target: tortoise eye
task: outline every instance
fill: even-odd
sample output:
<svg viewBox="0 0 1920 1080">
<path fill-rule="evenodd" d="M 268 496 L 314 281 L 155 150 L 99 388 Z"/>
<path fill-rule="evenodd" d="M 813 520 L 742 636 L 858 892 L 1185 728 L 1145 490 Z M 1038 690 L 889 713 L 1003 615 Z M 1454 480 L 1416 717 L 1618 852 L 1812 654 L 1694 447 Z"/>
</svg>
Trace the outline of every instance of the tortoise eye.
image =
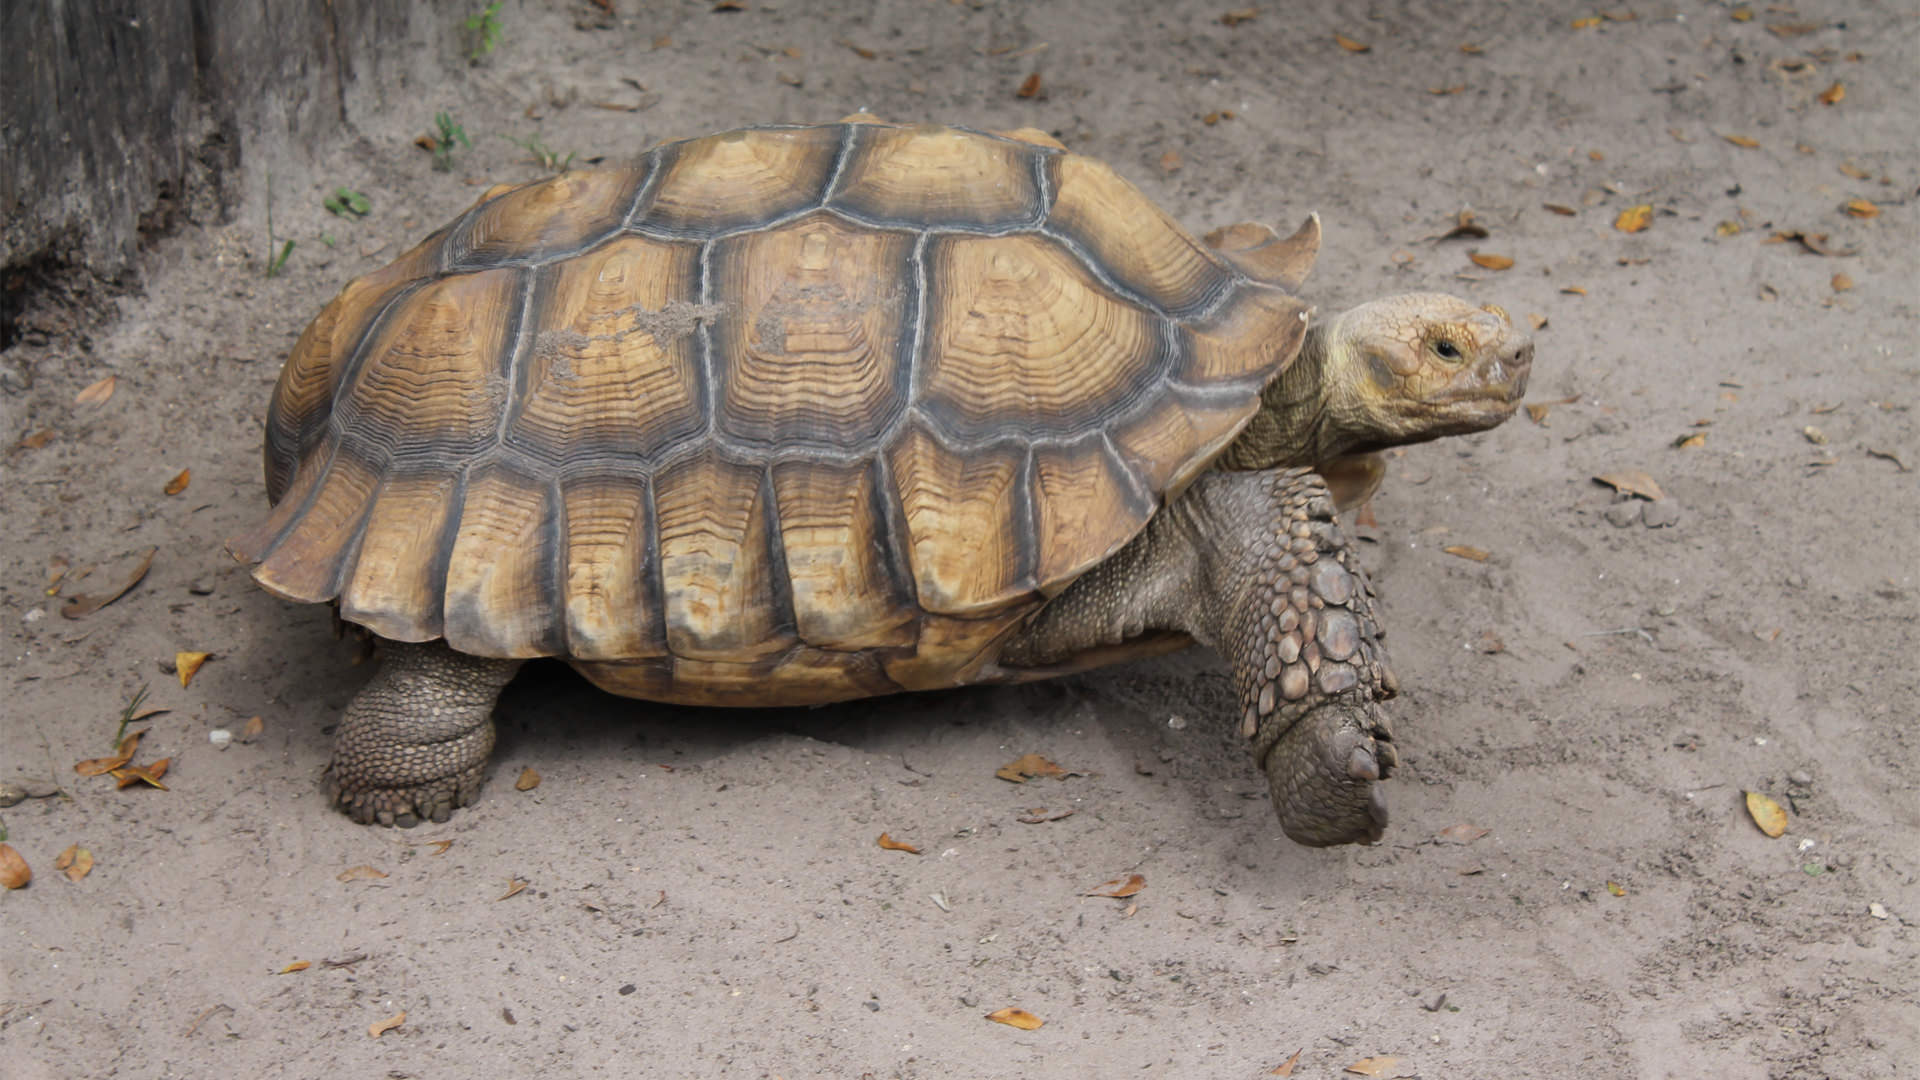
<svg viewBox="0 0 1920 1080">
<path fill-rule="evenodd" d="M 1462 354 L 1456 346 L 1449 340 L 1441 339 L 1434 343 L 1433 348 L 1437 355 L 1444 359 L 1452 361 L 1461 359 Z"/>
</svg>

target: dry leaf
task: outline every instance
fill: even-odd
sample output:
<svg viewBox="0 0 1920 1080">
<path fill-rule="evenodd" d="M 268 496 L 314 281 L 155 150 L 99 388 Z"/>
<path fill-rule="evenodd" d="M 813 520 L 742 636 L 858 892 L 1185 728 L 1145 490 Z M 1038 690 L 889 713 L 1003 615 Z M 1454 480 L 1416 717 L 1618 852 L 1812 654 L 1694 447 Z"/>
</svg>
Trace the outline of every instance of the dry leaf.
<svg viewBox="0 0 1920 1080">
<path fill-rule="evenodd" d="M 264 722 L 261 716 L 256 715 L 246 720 L 237 738 L 243 743 L 248 743 L 262 734 L 264 730 Z"/>
<path fill-rule="evenodd" d="M 1548 327 L 1549 323 L 1549 318 L 1544 315 L 1536 313 L 1530 313 L 1527 317 L 1531 328 L 1535 331 L 1539 331 Z"/>
<path fill-rule="evenodd" d="M 1485 828 L 1462 823 L 1447 827 L 1437 834 L 1437 840 L 1443 843 L 1466 845 L 1486 835 L 1491 831 Z"/>
<path fill-rule="evenodd" d="M 1016 783 L 1023 783 L 1030 779 L 1043 777 L 1065 778 L 1069 773 L 1040 754 L 1027 754 L 995 770 L 996 777 Z"/>
<path fill-rule="evenodd" d="M 874 50 L 859 45 L 845 39 L 840 39 L 838 43 L 849 49 L 862 58 L 869 60 L 875 59 L 878 55 Z"/>
<path fill-rule="evenodd" d="M 1601 25 L 1604 20 L 1599 16 L 1589 16 L 1574 20 L 1571 24 L 1571 28 L 1575 30 L 1580 30 L 1592 28 Z"/>
<path fill-rule="evenodd" d="M 1584 287 L 1576 285 L 1570 285 L 1562 287 L 1559 291 L 1564 294 L 1583 296 L 1588 295 L 1587 291 Z"/>
<path fill-rule="evenodd" d="M 1694 433 L 1681 436 L 1674 441 L 1674 447 L 1678 449 L 1693 449 L 1705 445 L 1705 434 Z"/>
<path fill-rule="evenodd" d="M 1754 15 L 1752 8 L 1747 6 L 1743 6 L 1738 8 L 1733 9 L 1730 14 L 1732 19 L 1737 22 L 1748 22 L 1752 20 Z"/>
<path fill-rule="evenodd" d="M 1887 460 L 1895 464 L 1899 472 L 1908 472 L 1913 470 L 1898 455 L 1890 451 L 1869 447 L 1865 449 L 1869 456 Z"/>
<path fill-rule="evenodd" d="M 1872 174 L 1868 171 L 1848 162 L 1844 162 L 1838 166 L 1839 171 L 1853 179 L 1863 180 L 1870 179 Z"/>
<path fill-rule="evenodd" d="M 527 791 L 538 787 L 541 781 L 541 776 L 536 770 L 529 766 L 524 768 L 515 783 L 515 789 L 521 791 Z"/>
<path fill-rule="evenodd" d="M 1428 93 L 1435 96 L 1447 96 L 1459 94 L 1466 90 L 1466 84 L 1453 84 L 1455 85 L 1428 88 Z"/>
<path fill-rule="evenodd" d="M 1595 481 L 1606 485 L 1623 494 L 1642 497 L 1654 501 L 1664 499 L 1664 493 L 1655 480 L 1647 473 L 1637 470 L 1624 470 L 1594 477 Z"/>
<path fill-rule="evenodd" d="M 1477 221 L 1472 211 L 1467 209 L 1462 209 L 1456 214 L 1453 225 L 1445 232 L 1436 237 L 1439 241 L 1460 237 L 1485 238 L 1491 234 L 1485 225 Z"/>
<path fill-rule="evenodd" d="M 212 654 L 207 652 L 177 651 L 175 657 L 176 673 L 182 687 L 187 688 L 196 673 Z"/>
<path fill-rule="evenodd" d="M 190 469 L 183 469 L 163 487 L 163 494 L 170 496 L 177 495 L 188 488 L 190 481 Z"/>
<path fill-rule="evenodd" d="M 1742 230 L 1742 226 L 1737 222 L 1730 220 L 1723 220 L 1716 225 L 1715 230 L 1716 235 L 1724 237 L 1739 234 Z"/>
<path fill-rule="evenodd" d="M 1177 171 L 1183 167 L 1183 162 L 1181 156 L 1177 151 L 1170 150 L 1162 154 L 1158 162 L 1159 166 L 1164 172 L 1171 173 Z"/>
<path fill-rule="evenodd" d="M 1259 13 L 1256 7 L 1247 7 L 1224 12 L 1218 20 L 1224 25 L 1230 27 L 1255 19 Z"/>
<path fill-rule="evenodd" d="M 1459 46 L 1459 50 L 1463 53 L 1469 55 L 1479 55 L 1485 52 L 1484 46 L 1474 43 L 1464 43 Z"/>
<path fill-rule="evenodd" d="M 1450 545 L 1443 548 L 1444 553 L 1477 562 L 1486 562 L 1490 557 L 1490 552 L 1470 545 Z"/>
<path fill-rule="evenodd" d="M 1269 1071 L 1268 1075 L 1286 1077 L 1291 1077 L 1302 1053 L 1304 1048 L 1296 1050 L 1287 1060 Z"/>
<path fill-rule="evenodd" d="M 1550 411 L 1551 405 L 1543 403 L 1528 403 L 1525 407 L 1529 417 L 1536 425 L 1546 426 Z"/>
<path fill-rule="evenodd" d="M 916 855 L 922 854 L 921 849 L 915 846 L 898 841 L 892 839 L 888 833 L 883 832 L 876 841 L 879 847 L 886 850 L 901 851 Z"/>
<path fill-rule="evenodd" d="M 61 609 L 62 616 L 71 619 L 82 618 L 115 601 L 139 583 L 147 574 L 157 553 L 157 547 L 148 547 L 138 556 L 139 560 L 131 572 L 118 584 L 101 593 L 73 596 Z"/>
<path fill-rule="evenodd" d="M 116 747 L 115 754 L 111 757 L 91 759 L 77 763 L 74 768 L 76 773 L 83 776 L 94 776 L 106 774 L 124 766 L 131 761 L 140 740 L 148 729 L 141 729 L 127 734 Z"/>
<path fill-rule="evenodd" d="M 1561 216 L 1576 216 L 1577 212 L 1574 208 L 1560 204 L 1548 203 L 1542 204 L 1544 209 Z"/>
<path fill-rule="evenodd" d="M 288 964 L 276 973 L 281 975 L 307 970 L 312 966 L 309 961 L 296 961 Z"/>
<path fill-rule="evenodd" d="M 1370 51 L 1370 45 L 1354 40 L 1336 32 L 1334 36 L 1336 41 L 1342 49 L 1355 53 L 1365 53 Z"/>
<path fill-rule="evenodd" d="M 166 773 L 170 765 L 171 757 L 161 759 L 145 766 L 129 765 L 112 770 L 111 775 L 118 781 L 117 788 L 123 789 L 142 782 L 160 790 L 171 790 L 160 780 Z"/>
<path fill-rule="evenodd" d="M 1016 90 L 1016 96 L 1025 99 L 1031 99 L 1040 95 L 1042 87 L 1042 75 L 1038 72 L 1033 72 L 1024 79 Z"/>
<path fill-rule="evenodd" d="M 1497 271 L 1507 270 L 1514 265 L 1514 260 L 1510 257 L 1502 255 L 1476 252 L 1470 252 L 1469 257 L 1472 262 L 1484 268 Z"/>
<path fill-rule="evenodd" d="M 1788 825 L 1788 816 L 1785 810 L 1776 802 L 1764 794 L 1748 790 L 1745 794 L 1746 807 L 1752 819 L 1762 832 L 1770 838 L 1778 838 L 1785 832 Z"/>
<path fill-rule="evenodd" d="M 1782 39 L 1804 36 L 1814 33 L 1820 28 L 1818 23 L 1773 23 L 1766 26 L 1769 32 Z"/>
<path fill-rule="evenodd" d="M 339 874 L 336 879 L 341 882 L 350 882 L 358 880 L 373 880 L 387 878 L 387 874 L 369 865 L 360 865 L 351 868 Z"/>
<path fill-rule="evenodd" d="M 1606 890 L 1612 895 L 1618 897 L 1622 897 L 1626 895 L 1626 889 L 1616 882 L 1610 880 L 1605 883 Z"/>
<path fill-rule="evenodd" d="M 1867 200 L 1858 197 L 1849 199 L 1842 207 L 1846 213 L 1857 218 L 1870 219 L 1878 216 L 1880 212 L 1878 206 Z"/>
<path fill-rule="evenodd" d="M 1759 147 L 1760 143 L 1756 140 L 1745 135 L 1723 134 L 1722 138 L 1726 141 L 1737 146 L 1750 149 Z"/>
<path fill-rule="evenodd" d="M 430 842 L 429 846 L 434 848 L 433 855 L 443 855 L 456 842 L 450 838 Z"/>
<path fill-rule="evenodd" d="M 1818 101 L 1825 105 L 1834 105 L 1843 101 L 1846 95 L 1845 85 L 1839 81 L 1835 81 L 1829 88 L 1818 96 Z"/>
<path fill-rule="evenodd" d="M 1343 1072 L 1388 1080 L 1406 1075 L 1401 1070 L 1404 1058 L 1396 1056 L 1383 1055 L 1365 1058 L 1347 1066 Z"/>
<path fill-rule="evenodd" d="M 1800 230 L 1787 230 L 1774 232 L 1765 242 L 1770 243 L 1797 242 L 1809 252 L 1826 257 L 1843 257 L 1852 256 L 1857 253 L 1856 249 L 1846 249 L 1836 248 L 1831 245 L 1828 234 L 1820 233 L 1810 233 Z"/>
<path fill-rule="evenodd" d="M 986 1019 L 1027 1031 L 1037 1030 L 1044 1025 L 1044 1020 L 1023 1009 L 1010 1007 L 987 1014 Z"/>
<path fill-rule="evenodd" d="M 44 428 L 20 439 L 17 445 L 23 449 L 36 450 L 44 447 L 50 442 L 56 433 L 54 428 Z"/>
<path fill-rule="evenodd" d="M 0 842 L 0 885 L 10 890 L 22 888 L 31 882 L 32 875 L 30 868 L 22 856 L 7 843 Z"/>
<path fill-rule="evenodd" d="M 117 385 L 117 376 L 109 375 L 91 384 L 78 393 L 74 399 L 77 406 L 97 406 L 105 403 L 113 394 Z"/>
<path fill-rule="evenodd" d="M 55 868 L 64 872 L 70 881 L 78 883 L 90 872 L 94 864 L 94 858 L 90 850 L 76 844 L 63 851 L 55 860 Z"/>
<path fill-rule="evenodd" d="M 1843 272 L 1837 272 L 1831 277 L 1830 285 L 1834 292 L 1843 292 L 1851 290 L 1855 284 L 1849 275 Z"/>
<path fill-rule="evenodd" d="M 1653 209 L 1650 204 L 1642 204 L 1623 209 L 1613 224 L 1617 230 L 1629 233 L 1636 233 L 1645 229 L 1650 225 L 1653 215 Z"/>
<path fill-rule="evenodd" d="M 508 891 L 496 899 L 497 902 L 513 897 L 526 889 L 531 882 L 516 878 L 510 878 Z"/>
<path fill-rule="evenodd" d="M 1107 881 L 1082 894 L 1084 896 L 1092 896 L 1116 898 L 1126 898 L 1137 894 L 1144 886 L 1146 881 L 1143 875 L 1136 873 L 1128 875 L 1124 880 L 1118 878 Z"/>
<path fill-rule="evenodd" d="M 399 1027 L 406 1021 L 407 1012 L 403 1010 L 394 1016 L 382 1021 L 369 1025 L 368 1031 L 369 1037 L 378 1038 L 383 1034 Z"/>
</svg>

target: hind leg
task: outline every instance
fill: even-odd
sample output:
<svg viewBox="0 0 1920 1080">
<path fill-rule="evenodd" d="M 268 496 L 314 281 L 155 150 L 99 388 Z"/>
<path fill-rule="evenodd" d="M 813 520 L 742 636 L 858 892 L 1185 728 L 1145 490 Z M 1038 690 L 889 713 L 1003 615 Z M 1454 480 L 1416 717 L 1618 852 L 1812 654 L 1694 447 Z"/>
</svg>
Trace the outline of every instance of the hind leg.
<svg viewBox="0 0 1920 1080">
<path fill-rule="evenodd" d="M 453 809 L 471 803 L 483 783 L 485 764 L 493 744 L 492 708 L 521 661 L 464 656 L 440 641 L 412 644 L 382 641 L 379 673 L 349 704 L 337 731 L 326 783 L 330 799 L 358 822 L 410 827 L 422 820 L 445 821 Z"/>
</svg>

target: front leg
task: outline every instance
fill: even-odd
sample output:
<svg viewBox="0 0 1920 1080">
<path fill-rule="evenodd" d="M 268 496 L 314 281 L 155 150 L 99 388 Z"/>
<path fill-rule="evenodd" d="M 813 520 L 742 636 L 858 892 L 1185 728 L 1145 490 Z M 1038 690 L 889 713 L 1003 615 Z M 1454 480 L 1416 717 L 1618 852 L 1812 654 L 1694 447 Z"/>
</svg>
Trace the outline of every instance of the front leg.
<svg viewBox="0 0 1920 1080">
<path fill-rule="evenodd" d="M 1334 520 L 1335 507 L 1321 478 L 1306 468 L 1206 473 L 1162 512 L 1127 548 L 1077 581 L 1043 610 L 1031 627 L 1001 653 L 1000 664 L 1012 668 L 1067 663 L 1075 656 L 1159 632 L 1183 633 L 1219 652 L 1229 662 L 1238 694 L 1240 730 L 1269 781 L 1273 804 L 1287 836 L 1305 845 L 1320 846 L 1381 839 L 1388 818 L 1380 782 L 1398 761 L 1382 702 L 1395 691 L 1374 617 L 1370 589 L 1346 538 Z"/>
<path fill-rule="evenodd" d="M 349 704 L 338 728 L 325 782 L 330 799 L 358 822 L 409 827 L 422 820 L 445 821 L 453 809 L 468 804 L 479 792 L 494 739 L 491 713 L 499 695 L 522 662 L 458 654 L 441 641 L 419 644 L 381 641 L 379 671 Z"/>
</svg>

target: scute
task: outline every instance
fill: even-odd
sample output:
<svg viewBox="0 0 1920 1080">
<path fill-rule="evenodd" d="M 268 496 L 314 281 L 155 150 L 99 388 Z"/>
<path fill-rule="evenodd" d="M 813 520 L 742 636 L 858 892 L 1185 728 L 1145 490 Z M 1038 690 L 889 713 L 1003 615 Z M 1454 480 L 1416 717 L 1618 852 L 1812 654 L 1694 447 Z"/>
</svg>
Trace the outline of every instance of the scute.
<svg viewBox="0 0 1920 1080">
<path fill-rule="evenodd" d="M 343 616 L 397 641 L 443 637 L 457 649 L 486 656 L 562 655 L 609 690 L 661 700 L 732 704 L 825 701 L 968 682 L 1037 606 L 1124 544 L 1244 426 L 1263 386 L 1298 350 L 1305 306 L 1272 281 L 1213 254 L 1105 166 L 1065 152 L 1043 133 L 890 126 L 863 118 L 856 124 L 752 129 L 657 146 L 634 168 L 575 173 L 497 190 L 392 266 L 350 284 L 304 333 L 283 370 L 269 414 L 265 460 L 273 512 L 232 545 L 270 590 L 299 601 L 338 600 Z"/>
</svg>

